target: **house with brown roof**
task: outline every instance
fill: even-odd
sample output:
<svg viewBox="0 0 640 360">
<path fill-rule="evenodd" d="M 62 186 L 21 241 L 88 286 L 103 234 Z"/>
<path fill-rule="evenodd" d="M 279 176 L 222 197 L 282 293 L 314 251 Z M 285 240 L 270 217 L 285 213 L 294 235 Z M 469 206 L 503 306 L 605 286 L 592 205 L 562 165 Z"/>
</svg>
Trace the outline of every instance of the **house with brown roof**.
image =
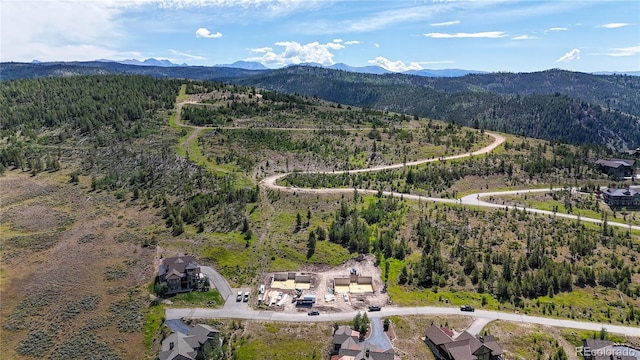
<svg viewBox="0 0 640 360">
<path fill-rule="evenodd" d="M 359 341 L 360 333 L 354 330 L 349 326 L 341 326 L 334 332 L 333 343 L 333 347 L 330 360 L 400 360 L 392 348 L 384 350 L 380 349 L 365 341 Z"/>
<path fill-rule="evenodd" d="M 596 161 L 596 165 L 598 165 L 601 171 L 617 179 L 621 179 L 627 177 L 635 176 L 635 160 L 621 159 L 600 159 Z"/>
<path fill-rule="evenodd" d="M 204 347 L 207 343 L 212 346 L 219 344 L 219 331 L 207 325 L 202 324 L 198 324 L 189 330 L 189 334 L 185 334 L 178 332 L 174 332 L 162 341 L 162 350 L 158 355 L 157 360 L 200 360 L 204 359 Z"/>
<path fill-rule="evenodd" d="M 501 348 L 494 337 L 490 335 L 486 336 L 474 336 L 465 331 L 454 338 L 451 336 L 452 332 L 446 327 L 438 327 L 432 324 L 425 332 L 425 341 L 435 356 L 439 360 L 502 360 L 504 356 L 503 352 Z"/>
<path fill-rule="evenodd" d="M 175 256 L 177 257 L 165 258 L 159 268 L 158 275 L 158 281 L 167 284 L 167 294 L 172 294 L 191 291 L 194 289 L 200 277 L 200 268 L 193 256 Z"/>
</svg>

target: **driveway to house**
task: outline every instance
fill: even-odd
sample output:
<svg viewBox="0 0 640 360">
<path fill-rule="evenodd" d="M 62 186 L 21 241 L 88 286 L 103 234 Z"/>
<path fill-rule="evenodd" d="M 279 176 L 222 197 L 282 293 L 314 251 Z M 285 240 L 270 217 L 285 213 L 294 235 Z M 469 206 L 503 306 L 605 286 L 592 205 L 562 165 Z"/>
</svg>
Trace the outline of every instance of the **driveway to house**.
<svg viewBox="0 0 640 360">
<path fill-rule="evenodd" d="M 489 321 L 501 320 L 520 323 L 537 324 L 548 326 L 579 329 L 593 331 L 599 331 L 604 328 L 611 333 L 640 337 L 640 327 L 635 327 L 562 319 L 548 318 L 511 313 L 483 310 L 477 310 L 473 312 L 463 312 L 453 307 L 434 307 L 430 306 L 420 307 L 396 307 L 386 306 L 379 312 L 369 314 L 370 320 L 379 319 L 385 316 L 436 315 L 456 315 L 467 316 L 477 319 L 485 319 Z M 308 316 L 306 312 L 292 313 L 264 311 L 258 311 L 247 308 L 230 309 L 226 308 L 220 309 L 194 308 L 166 309 L 165 316 L 166 320 L 187 318 L 200 319 L 207 319 L 224 318 L 266 321 L 293 322 L 331 322 L 352 320 L 359 311 L 352 311 L 337 313 L 322 313 L 318 316 Z"/>
<path fill-rule="evenodd" d="M 392 344 L 384 330 L 382 322 L 382 318 L 376 318 L 370 318 L 371 329 L 371 333 L 369 337 L 366 342 L 384 351 L 385 350 L 392 348 Z"/>
<path fill-rule="evenodd" d="M 188 334 L 191 328 L 187 325 L 180 319 L 170 319 L 172 320 L 167 320 L 165 323 L 171 330 L 175 332 L 179 332 L 184 334 Z"/>
<path fill-rule="evenodd" d="M 479 335 L 482 330 L 486 325 L 492 321 L 491 319 L 487 318 L 476 318 L 472 324 L 465 330 L 468 332 L 473 335 Z"/>
<path fill-rule="evenodd" d="M 201 265 L 200 268 L 201 272 L 205 274 L 208 278 L 210 282 L 211 286 L 216 288 L 226 302 L 232 294 L 232 291 L 228 283 L 225 278 L 221 275 L 214 269 L 212 267 L 206 266 Z"/>
</svg>

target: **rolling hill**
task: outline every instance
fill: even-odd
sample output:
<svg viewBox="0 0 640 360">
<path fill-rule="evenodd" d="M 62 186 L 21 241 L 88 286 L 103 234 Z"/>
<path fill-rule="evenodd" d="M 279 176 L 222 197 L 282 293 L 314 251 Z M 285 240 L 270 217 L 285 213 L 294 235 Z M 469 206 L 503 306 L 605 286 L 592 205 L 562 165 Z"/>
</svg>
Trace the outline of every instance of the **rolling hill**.
<svg viewBox="0 0 640 360">
<path fill-rule="evenodd" d="M 4 81 L 22 78 L 100 74 L 138 74 L 161 78 L 181 78 L 219 81 L 263 88 L 288 93 L 298 93 L 344 104 L 412 114 L 416 116 L 440 119 L 465 125 L 509 132 L 514 134 L 573 143 L 595 143 L 621 150 L 640 146 L 640 128 L 637 123 L 640 112 L 640 77 L 625 75 L 597 75 L 565 71 L 556 69 L 530 73 L 503 73 L 471 74 L 455 77 L 432 77 L 393 73 L 370 74 L 371 69 L 353 68 L 340 63 L 333 69 L 316 66 L 294 66 L 270 70 L 252 70 L 236 67 L 194 67 L 137 66 L 110 62 L 74 62 L 70 63 L 1 63 L 0 76 Z"/>
</svg>

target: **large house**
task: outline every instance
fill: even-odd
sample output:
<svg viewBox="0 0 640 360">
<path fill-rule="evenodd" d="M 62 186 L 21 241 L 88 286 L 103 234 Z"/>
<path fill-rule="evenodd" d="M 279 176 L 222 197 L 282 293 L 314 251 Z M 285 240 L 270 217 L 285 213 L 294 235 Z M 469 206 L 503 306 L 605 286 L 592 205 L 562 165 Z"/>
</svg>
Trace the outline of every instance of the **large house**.
<svg viewBox="0 0 640 360">
<path fill-rule="evenodd" d="M 166 294 L 172 294 L 190 291 L 194 289 L 200 277 L 200 268 L 193 256 L 178 256 L 170 258 L 165 258 L 159 268 L 158 277 L 158 281 L 167 284 L 167 289 Z"/>
<path fill-rule="evenodd" d="M 639 157 L 640 155 L 640 148 L 635 148 L 637 149 L 633 149 L 624 151 L 620 151 L 620 153 L 626 155 L 635 157 Z"/>
<path fill-rule="evenodd" d="M 502 360 L 504 356 L 501 348 L 498 344 L 493 336 L 474 336 L 465 331 L 454 338 L 453 333 L 447 327 L 438 327 L 432 324 L 425 332 L 425 341 L 435 356 L 439 360 Z"/>
<path fill-rule="evenodd" d="M 394 352 L 393 348 L 387 349 L 385 350 L 379 349 L 365 341 L 359 341 L 360 332 L 354 330 L 349 326 L 341 326 L 334 332 L 333 345 L 331 360 L 359 360 L 363 359 L 368 360 L 401 360 Z"/>
<path fill-rule="evenodd" d="M 219 331 L 207 325 L 202 324 L 198 324 L 189 330 L 189 334 L 185 334 L 178 332 L 174 332 L 162 341 L 162 350 L 158 355 L 157 360 L 204 360 L 204 345 L 208 343 L 214 347 L 219 340 Z"/>
<path fill-rule="evenodd" d="M 638 191 L 627 188 L 617 189 L 619 188 L 609 188 L 604 190 L 601 195 L 604 202 L 608 205 L 613 209 L 619 209 L 624 207 L 628 209 L 635 209 L 640 208 L 640 192 Z"/>
<path fill-rule="evenodd" d="M 582 353 L 585 360 L 637 360 L 637 357 L 624 354 L 620 351 L 614 348 L 612 342 L 607 340 L 593 339 L 587 339 L 583 341 Z"/>
<path fill-rule="evenodd" d="M 635 171 L 634 160 L 620 159 L 611 159 L 607 160 L 603 159 L 600 159 L 595 162 L 599 167 L 601 171 L 617 179 L 621 179 L 625 177 L 630 177 L 635 176 Z"/>
</svg>

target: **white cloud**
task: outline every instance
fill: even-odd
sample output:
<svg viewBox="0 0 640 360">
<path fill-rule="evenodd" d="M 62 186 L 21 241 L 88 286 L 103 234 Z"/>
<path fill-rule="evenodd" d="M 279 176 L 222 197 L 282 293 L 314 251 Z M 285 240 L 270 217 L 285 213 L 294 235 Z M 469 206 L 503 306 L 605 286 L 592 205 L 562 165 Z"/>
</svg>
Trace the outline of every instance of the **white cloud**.
<svg viewBox="0 0 640 360">
<path fill-rule="evenodd" d="M 640 54 L 640 45 L 638 46 L 634 46 L 622 48 L 614 48 L 609 51 L 610 52 L 593 54 L 594 55 L 604 55 L 608 56 L 617 57 L 634 56 Z"/>
<path fill-rule="evenodd" d="M 263 48 L 259 48 L 251 49 L 252 52 L 261 53 L 265 53 L 273 51 L 274 50 L 270 47 L 261 47 Z"/>
<path fill-rule="evenodd" d="M 578 49 L 572 49 L 572 50 L 568 52 L 556 60 L 556 62 L 569 62 L 577 60 L 581 59 L 580 58 L 580 50 Z"/>
<path fill-rule="evenodd" d="M 191 59 L 196 60 L 206 60 L 206 58 L 202 56 L 196 55 L 194 55 L 178 51 L 173 49 L 169 49 L 170 52 L 176 55 L 177 55 Z"/>
<path fill-rule="evenodd" d="M 467 33 L 457 33 L 453 34 L 447 33 L 429 33 L 423 35 L 431 38 L 500 38 L 508 36 L 504 32 L 498 31 L 491 32 L 487 32 Z"/>
<path fill-rule="evenodd" d="M 525 35 L 520 35 L 512 38 L 512 40 L 528 40 L 535 39 L 539 38 L 537 36 Z"/>
<path fill-rule="evenodd" d="M 435 23 L 430 24 L 430 26 L 448 26 L 458 24 L 461 22 L 458 20 L 454 20 L 456 21 L 449 21 L 445 22 Z"/>
<path fill-rule="evenodd" d="M 374 43 L 374 45 L 377 49 L 378 48 L 381 46 L 377 43 Z"/>
<path fill-rule="evenodd" d="M 628 23 L 609 23 L 599 26 L 601 27 L 609 29 L 619 28 L 631 25 Z"/>
<path fill-rule="evenodd" d="M 80 2 L 50 1 L 2 1 L 1 10 L 0 32 L 2 36 L 0 42 L 1 46 L 0 57 L 1 61 L 29 61 L 36 59 L 43 61 L 66 60 L 90 60 L 102 58 L 119 59 L 131 54 L 116 49 L 116 43 L 124 36 L 116 20 L 122 11 L 112 6 L 108 6 L 99 1 Z"/>
<path fill-rule="evenodd" d="M 263 56 L 249 58 L 244 60 L 251 61 L 258 61 L 265 64 L 286 65 L 304 63 L 317 63 L 325 65 L 331 65 L 335 63 L 333 59 L 335 55 L 331 50 L 339 50 L 345 48 L 340 39 L 336 39 L 332 42 L 321 44 L 318 41 L 306 44 L 302 44 L 294 41 L 288 41 L 276 42 L 275 45 L 285 48 L 279 54 L 269 47 L 251 49 L 252 52 L 261 53 Z"/>
<path fill-rule="evenodd" d="M 566 31 L 569 29 L 565 27 L 553 27 L 547 30 L 550 31 Z"/>
<path fill-rule="evenodd" d="M 374 59 L 368 61 L 369 64 L 376 65 L 382 67 L 387 70 L 394 72 L 403 72 L 411 70 L 422 70 L 422 66 L 417 62 L 411 62 L 407 64 L 400 60 L 393 61 L 381 56 L 379 56 Z"/>
<path fill-rule="evenodd" d="M 223 36 L 220 32 L 212 33 L 207 29 L 205 28 L 198 28 L 195 33 L 196 37 L 199 38 L 219 38 Z"/>
<path fill-rule="evenodd" d="M 225 13 L 253 21 L 260 19 L 267 19 L 326 6 L 326 2 L 319 0 L 147 0 L 47 1 L 33 0 L 7 1 L 1 0 L 0 36 L 0 61 L 30 61 L 34 59 L 45 61 L 76 60 L 89 60 L 103 58 L 119 60 L 127 58 L 143 58 L 148 57 L 130 50 L 131 39 L 146 35 L 144 30 L 155 26 L 154 20 L 137 16 L 148 9 L 180 9 L 206 7 L 211 8 L 224 8 Z M 133 10 L 135 23 L 128 18 L 129 10 Z M 140 32 L 129 34 L 124 32 L 130 27 Z"/>
<path fill-rule="evenodd" d="M 354 40 L 350 41 L 347 41 L 343 44 L 347 45 L 351 45 L 360 44 L 360 41 Z"/>
<path fill-rule="evenodd" d="M 389 10 L 376 13 L 368 17 L 355 20 L 344 21 L 338 24 L 332 23 L 318 23 L 310 27 L 313 31 L 329 33 L 339 32 L 366 32 L 381 29 L 400 22 L 408 22 L 421 21 L 430 18 L 435 14 L 442 12 L 453 7 L 453 5 L 448 3 L 437 3 L 428 5 L 408 7 L 400 9 Z"/>
</svg>

